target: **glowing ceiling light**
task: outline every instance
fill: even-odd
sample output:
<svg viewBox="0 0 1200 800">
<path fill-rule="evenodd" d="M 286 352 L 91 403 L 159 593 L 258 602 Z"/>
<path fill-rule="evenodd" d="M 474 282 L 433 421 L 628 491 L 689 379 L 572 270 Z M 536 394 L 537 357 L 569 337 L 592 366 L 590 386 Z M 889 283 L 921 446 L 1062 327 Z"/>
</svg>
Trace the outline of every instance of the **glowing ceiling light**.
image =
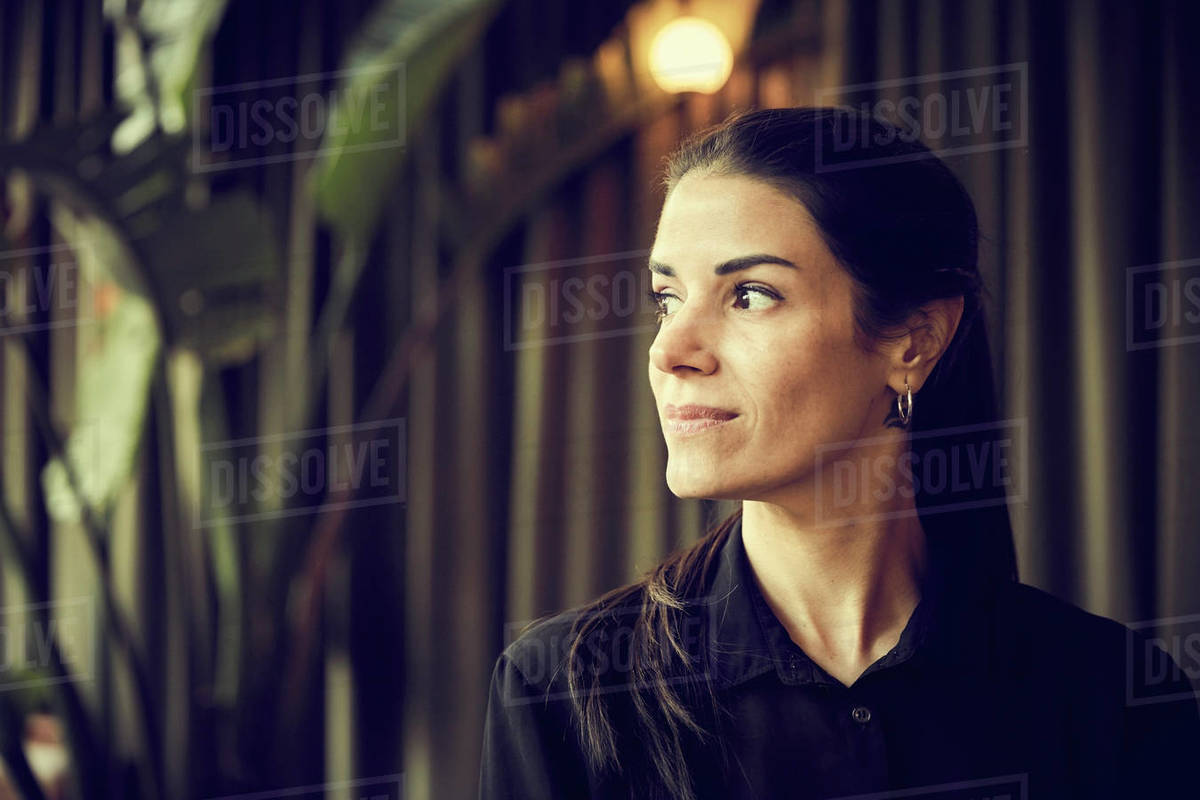
<svg viewBox="0 0 1200 800">
<path fill-rule="evenodd" d="M 731 74 L 733 63 L 733 53 L 729 42 L 721 30 L 711 22 L 694 16 L 684 16 L 676 19 L 664 26 L 655 36 L 650 46 L 649 65 L 653 78 L 663 90 L 674 93 L 689 91 L 712 93 L 720 89 Z"/>
</svg>

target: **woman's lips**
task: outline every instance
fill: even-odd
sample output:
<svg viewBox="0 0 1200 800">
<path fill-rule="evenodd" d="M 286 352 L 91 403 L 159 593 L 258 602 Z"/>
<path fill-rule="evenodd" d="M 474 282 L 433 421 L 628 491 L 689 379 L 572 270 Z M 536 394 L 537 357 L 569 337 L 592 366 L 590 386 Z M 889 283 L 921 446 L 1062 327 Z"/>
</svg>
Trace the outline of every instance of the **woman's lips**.
<svg viewBox="0 0 1200 800">
<path fill-rule="evenodd" d="M 684 419 L 668 419 L 665 424 L 667 432 L 679 435 L 693 434 L 725 425 L 736 417 L 722 419 L 706 418 Z"/>
<path fill-rule="evenodd" d="M 681 406 L 667 404 L 664 408 L 664 425 L 666 432 L 677 434 L 687 434 L 696 433 L 718 427 L 737 417 L 735 412 L 717 408 L 692 404 Z"/>
</svg>

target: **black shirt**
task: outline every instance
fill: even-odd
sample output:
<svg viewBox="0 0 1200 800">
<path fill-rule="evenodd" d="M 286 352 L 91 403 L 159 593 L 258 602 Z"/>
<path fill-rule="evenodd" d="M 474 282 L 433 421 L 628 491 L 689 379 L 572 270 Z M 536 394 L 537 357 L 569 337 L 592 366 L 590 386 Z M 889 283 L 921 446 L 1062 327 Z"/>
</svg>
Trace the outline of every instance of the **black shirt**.
<svg viewBox="0 0 1200 800">
<path fill-rule="evenodd" d="M 1175 661 L 1140 631 L 1084 611 L 1035 588 L 1015 582 L 971 584 L 931 565 L 920 599 L 897 644 L 847 687 L 830 676 L 797 646 L 761 596 L 745 553 L 739 518 L 722 547 L 709 593 L 689 613 L 707 675 L 728 715 L 722 728 L 727 758 L 711 745 L 692 743 L 687 756 L 698 798 L 937 798 L 941 800 L 1197 797 L 1200 785 L 1200 712 L 1190 683 Z M 504 650 L 493 670 L 483 743 L 480 800 L 632 797 L 629 776 L 646 767 L 646 749 L 633 732 L 632 688 L 624 658 L 637 602 L 610 618 L 605 647 L 591 648 L 605 679 L 600 691 L 610 702 L 626 773 L 595 772 L 585 764 L 566 684 L 564 662 L 573 610 L 537 623 Z"/>
</svg>

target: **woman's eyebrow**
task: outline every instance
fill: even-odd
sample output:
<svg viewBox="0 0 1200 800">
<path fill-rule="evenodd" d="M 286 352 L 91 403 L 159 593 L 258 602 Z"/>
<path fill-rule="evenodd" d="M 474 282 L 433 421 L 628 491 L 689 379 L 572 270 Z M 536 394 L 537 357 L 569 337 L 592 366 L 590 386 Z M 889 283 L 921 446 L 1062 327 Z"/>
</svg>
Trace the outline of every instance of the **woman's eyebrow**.
<svg viewBox="0 0 1200 800">
<path fill-rule="evenodd" d="M 795 263 L 783 258 L 767 254 L 752 254 L 731 259 L 717 265 L 714 269 L 715 275 L 723 275 L 742 270 L 761 264 L 775 264 L 795 269 L 800 269 Z M 650 271 L 668 277 L 675 277 L 674 268 L 650 258 L 648 266 Z"/>
</svg>

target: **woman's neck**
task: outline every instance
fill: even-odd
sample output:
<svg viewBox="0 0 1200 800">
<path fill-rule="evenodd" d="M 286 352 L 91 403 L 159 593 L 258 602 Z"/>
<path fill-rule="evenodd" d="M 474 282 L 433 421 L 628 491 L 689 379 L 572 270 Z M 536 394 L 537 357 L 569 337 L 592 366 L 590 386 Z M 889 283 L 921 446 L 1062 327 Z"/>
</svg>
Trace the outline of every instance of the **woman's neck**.
<svg viewBox="0 0 1200 800">
<path fill-rule="evenodd" d="M 836 525 L 816 526 L 781 503 L 748 500 L 743 502 L 742 535 L 749 563 L 766 601 L 798 646 L 833 676 L 849 686 L 863 670 L 895 645 L 920 597 L 920 588 L 928 560 L 925 536 L 914 506 L 909 513 L 890 511 L 888 518 L 867 515 L 840 520 Z"/>
</svg>

